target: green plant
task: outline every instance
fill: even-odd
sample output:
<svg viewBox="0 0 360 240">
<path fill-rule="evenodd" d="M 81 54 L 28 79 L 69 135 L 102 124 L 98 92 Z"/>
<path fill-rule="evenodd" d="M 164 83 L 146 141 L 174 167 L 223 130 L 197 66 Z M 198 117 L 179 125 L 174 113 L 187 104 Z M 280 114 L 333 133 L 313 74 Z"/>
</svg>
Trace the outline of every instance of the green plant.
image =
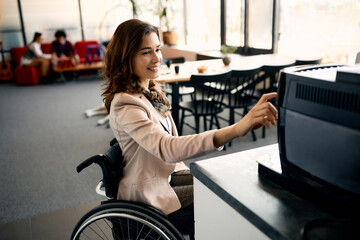
<svg viewBox="0 0 360 240">
<path fill-rule="evenodd" d="M 232 53 L 236 52 L 237 48 L 236 46 L 224 45 L 222 45 L 220 51 L 221 53 L 226 54 Z"/>
<path fill-rule="evenodd" d="M 162 23 L 164 23 L 165 26 L 167 31 L 172 31 L 174 27 L 172 25 L 173 20 L 175 12 L 176 11 L 173 5 L 174 0 L 153 0 L 153 4 L 154 3 L 157 5 L 151 10 L 153 11 L 155 15 L 159 16 L 161 24 Z"/>
<path fill-rule="evenodd" d="M 133 17 L 136 18 L 138 17 L 138 9 L 139 7 L 135 0 L 128 0 L 131 2 L 132 6 Z"/>
</svg>

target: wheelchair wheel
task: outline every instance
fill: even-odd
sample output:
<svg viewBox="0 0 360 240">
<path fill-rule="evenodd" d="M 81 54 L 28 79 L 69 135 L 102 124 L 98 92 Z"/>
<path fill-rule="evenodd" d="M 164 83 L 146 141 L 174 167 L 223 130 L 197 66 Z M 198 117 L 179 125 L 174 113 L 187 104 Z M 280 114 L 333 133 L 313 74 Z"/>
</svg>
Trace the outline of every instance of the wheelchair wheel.
<svg viewBox="0 0 360 240">
<path fill-rule="evenodd" d="M 76 226 L 72 234 L 71 240 L 86 239 L 110 239 L 123 240 L 162 239 L 171 240 L 184 239 L 180 232 L 172 225 L 164 214 L 146 205 L 137 203 L 122 201 L 116 202 L 107 202 L 95 208 L 82 217 Z"/>
</svg>

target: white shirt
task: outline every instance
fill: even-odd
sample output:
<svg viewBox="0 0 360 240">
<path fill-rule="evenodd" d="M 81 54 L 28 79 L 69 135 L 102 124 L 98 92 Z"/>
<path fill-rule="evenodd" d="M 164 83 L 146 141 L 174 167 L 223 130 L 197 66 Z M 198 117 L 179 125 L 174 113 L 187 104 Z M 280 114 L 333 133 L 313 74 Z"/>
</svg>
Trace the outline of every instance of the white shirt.
<svg viewBox="0 0 360 240">
<path fill-rule="evenodd" d="M 49 59 L 51 58 L 51 54 L 44 54 L 41 49 L 41 44 L 37 42 L 33 42 L 28 46 L 31 51 L 36 55 L 36 57 L 47 59 Z M 21 59 L 21 66 L 28 64 L 29 64 L 35 59 L 33 58 L 25 58 L 24 55 Z"/>
</svg>

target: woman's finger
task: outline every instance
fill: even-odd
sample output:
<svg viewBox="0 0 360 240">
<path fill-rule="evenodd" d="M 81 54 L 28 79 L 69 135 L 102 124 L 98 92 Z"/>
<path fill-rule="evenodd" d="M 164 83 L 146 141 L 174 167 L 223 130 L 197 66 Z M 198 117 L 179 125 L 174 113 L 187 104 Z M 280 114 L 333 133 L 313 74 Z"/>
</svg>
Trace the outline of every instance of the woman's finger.
<svg viewBox="0 0 360 240">
<path fill-rule="evenodd" d="M 270 110 L 272 115 L 276 117 L 277 120 L 277 118 L 278 112 L 276 108 L 273 104 L 269 102 L 266 102 L 257 106 L 259 109 L 263 109 L 265 108 Z"/>
<path fill-rule="evenodd" d="M 254 110 L 252 114 L 253 114 L 253 118 L 255 118 L 262 117 L 260 118 L 269 117 L 267 118 L 271 121 L 276 121 L 276 113 L 274 114 L 271 109 L 267 108 L 259 108 L 255 110 Z"/>
<path fill-rule="evenodd" d="M 272 93 L 263 94 L 259 100 L 257 104 L 261 104 L 267 101 L 276 97 L 277 97 L 277 93 L 276 92 L 272 92 Z"/>
</svg>

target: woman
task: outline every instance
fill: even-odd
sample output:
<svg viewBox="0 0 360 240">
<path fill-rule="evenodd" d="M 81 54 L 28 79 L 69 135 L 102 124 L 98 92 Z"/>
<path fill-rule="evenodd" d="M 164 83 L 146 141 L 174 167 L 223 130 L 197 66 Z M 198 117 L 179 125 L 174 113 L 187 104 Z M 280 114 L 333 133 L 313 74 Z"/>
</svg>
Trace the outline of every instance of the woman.
<svg viewBox="0 0 360 240">
<path fill-rule="evenodd" d="M 118 199 L 144 202 L 153 206 L 169 216 L 178 215 L 187 215 L 189 209 L 193 207 L 192 179 L 188 169 L 181 161 L 201 154 L 203 154 L 217 150 L 230 141 L 264 125 L 268 127 L 277 121 L 277 110 L 267 100 L 276 97 L 276 93 L 264 95 L 248 114 L 239 123 L 217 130 L 206 131 L 200 134 L 179 137 L 171 115 L 169 102 L 153 80 L 159 76 L 159 67 L 162 60 L 158 28 L 136 19 L 132 19 L 120 24 L 116 30 L 108 46 L 105 58 L 105 69 L 104 74 L 107 78 L 105 90 L 103 94 L 106 108 L 110 114 L 110 125 L 123 152 L 125 166 L 123 179 L 119 182 Z M 190 214 L 190 220 L 185 220 L 180 224 L 174 224 L 182 230 L 187 223 L 193 235 L 193 215 Z"/>
<path fill-rule="evenodd" d="M 35 32 L 33 40 L 28 46 L 24 54 L 21 59 L 21 66 L 33 67 L 37 67 L 40 71 L 40 77 L 42 78 L 46 77 L 49 72 L 49 66 L 50 64 L 49 59 L 51 59 L 51 54 L 44 54 L 41 49 L 41 44 L 43 41 L 43 37 L 41 33 L 37 32 Z"/>
</svg>

